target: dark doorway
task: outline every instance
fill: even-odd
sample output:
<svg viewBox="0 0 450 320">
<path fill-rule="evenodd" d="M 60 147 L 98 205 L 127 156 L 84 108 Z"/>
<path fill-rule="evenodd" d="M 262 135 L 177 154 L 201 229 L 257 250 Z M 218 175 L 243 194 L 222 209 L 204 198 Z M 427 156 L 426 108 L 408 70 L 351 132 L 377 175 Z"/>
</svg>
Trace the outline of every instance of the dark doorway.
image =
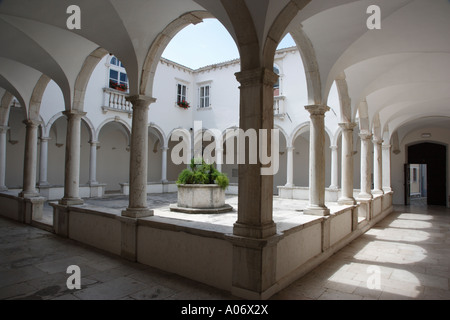
<svg viewBox="0 0 450 320">
<path fill-rule="evenodd" d="M 447 153 L 446 146 L 432 143 L 422 143 L 414 145 L 408 147 L 408 164 L 426 164 L 427 170 L 426 169 L 427 193 L 427 205 L 441 205 L 446 206 L 446 179 L 447 175 L 446 170 L 446 162 L 447 164 L 446 155 Z"/>
</svg>

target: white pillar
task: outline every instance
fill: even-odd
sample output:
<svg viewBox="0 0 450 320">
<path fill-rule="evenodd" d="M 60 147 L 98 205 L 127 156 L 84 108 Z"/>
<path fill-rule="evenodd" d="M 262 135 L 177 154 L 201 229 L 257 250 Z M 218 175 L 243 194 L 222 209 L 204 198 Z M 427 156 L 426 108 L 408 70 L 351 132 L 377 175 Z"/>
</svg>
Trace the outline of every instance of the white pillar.
<svg viewBox="0 0 450 320">
<path fill-rule="evenodd" d="M 342 128 L 342 159 L 341 164 L 342 168 L 341 173 L 341 196 L 338 201 L 338 204 L 343 205 L 352 205 L 356 203 L 353 194 L 353 130 L 355 126 L 356 128 L 356 123 L 342 123 L 338 125 Z"/>
<path fill-rule="evenodd" d="M 337 189 L 339 188 L 338 179 L 338 146 L 334 145 L 335 146 L 330 146 L 331 152 L 331 183 L 330 188 L 333 189 Z"/>
<path fill-rule="evenodd" d="M 40 148 L 40 167 L 39 182 L 39 186 L 47 186 L 49 185 L 48 180 L 48 143 L 50 139 L 49 137 L 41 137 L 40 140 L 41 141 Z"/>
<path fill-rule="evenodd" d="M 145 217 L 153 215 L 153 210 L 148 209 L 147 200 L 147 183 L 148 161 L 148 115 L 149 105 L 157 100 L 148 96 L 136 95 L 126 98 L 133 104 L 132 130 L 131 137 L 130 162 L 129 200 L 129 205 L 127 209 L 122 211 L 122 215 L 133 218 Z"/>
<path fill-rule="evenodd" d="M 294 172 L 293 169 L 293 162 L 294 152 L 295 148 L 291 146 L 286 148 L 287 152 L 287 182 L 285 186 L 288 187 L 292 187 L 294 186 L 293 179 Z"/>
<path fill-rule="evenodd" d="M 382 147 L 382 188 L 385 193 L 390 192 L 392 191 L 391 180 L 391 145 L 389 144 L 383 144 Z"/>
<path fill-rule="evenodd" d="M 7 140 L 6 138 L 7 132 L 10 128 L 6 126 L 0 126 L 0 191 L 4 191 L 8 190 L 7 186 L 6 185 L 6 144 Z"/>
<path fill-rule="evenodd" d="M 91 141 L 89 142 L 90 146 L 90 158 L 89 181 L 89 185 L 98 185 L 97 179 L 96 179 L 97 159 L 97 149 L 99 142 L 97 141 Z"/>
<path fill-rule="evenodd" d="M 167 182 L 167 157 L 168 147 L 166 146 L 164 146 L 161 148 L 162 152 L 162 164 L 161 179 L 162 183 Z"/>
<path fill-rule="evenodd" d="M 262 175 L 261 171 L 264 167 L 260 161 L 255 164 L 239 164 L 238 219 L 234 225 L 233 234 L 237 236 L 259 239 L 264 239 L 272 236 L 276 234 L 276 225 L 273 220 L 273 175 Z M 279 77 L 270 69 L 261 67 L 251 70 L 244 70 L 236 74 L 237 79 L 240 84 L 240 128 L 245 132 L 250 129 L 258 131 L 262 129 L 268 131 L 268 148 L 271 149 L 271 131 L 273 128 L 273 86 Z M 250 149 L 246 143 L 246 154 Z"/>
<path fill-rule="evenodd" d="M 372 135 L 368 133 L 360 133 L 361 143 L 361 174 L 360 172 L 361 179 L 360 192 L 357 199 L 372 199 L 373 197 L 371 193 L 371 175 L 372 171 L 371 169 L 372 165 L 371 156 L 371 146 L 370 146 Z"/>
<path fill-rule="evenodd" d="M 80 205 L 85 202 L 79 197 L 79 187 L 80 165 L 81 133 L 81 118 L 87 113 L 76 110 L 64 111 L 63 113 L 68 119 L 67 127 L 66 148 L 65 173 L 64 192 L 64 197 L 60 200 L 60 204 L 65 205 Z"/>
<path fill-rule="evenodd" d="M 383 141 L 379 138 L 375 137 L 373 140 L 374 150 L 374 165 L 373 163 L 374 169 L 374 189 L 372 193 L 375 194 L 382 194 L 384 193 L 382 187 L 382 143 Z"/>
<path fill-rule="evenodd" d="M 39 194 L 36 189 L 37 158 L 37 152 L 38 130 L 39 123 L 37 121 L 29 120 L 25 120 L 26 128 L 25 152 L 24 161 L 23 186 L 23 190 L 18 196 L 25 198 L 29 198 L 39 196 Z"/>
<path fill-rule="evenodd" d="M 325 205 L 325 120 L 324 122 L 325 113 L 331 109 L 327 106 L 321 105 L 311 105 L 304 108 L 310 112 L 311 125 L 310 126 L 310 155 L 309 162 L 310 176 L 309 180 L 310 190 L 310 202 L 308 206 L 304 211 L 305 214 L 326 216 L 330 214 L 330 210 Z"/>
</svg>

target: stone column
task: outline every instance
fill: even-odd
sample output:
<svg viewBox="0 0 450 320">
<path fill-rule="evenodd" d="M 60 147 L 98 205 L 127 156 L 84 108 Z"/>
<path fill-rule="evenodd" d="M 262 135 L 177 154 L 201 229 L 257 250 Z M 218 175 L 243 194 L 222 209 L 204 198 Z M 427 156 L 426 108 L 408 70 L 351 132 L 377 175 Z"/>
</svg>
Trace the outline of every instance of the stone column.
<svg viewBox="0 0 450 320">
<path fill-rule="evenodd" d="M 164 182 L 162 183 L 167 182 L 167 157 L 168 147 L 166 146 L 164 146 L 161 148 L 162 152 L 162 164 L 161 181 Z"/>
<path fill-rule="evenodd" d="M 391 180 L 391 145 L 389 144 L 383 144 L 382 147 L 382 188 L 385 194 L 392 191 Z"/>
<path fill-rule="evenodd" d="M 353 130 L 356 126 L 356 123 L 343 123 L 339 124 L 342 129 L 342 160 L 341 167 L 342 165 L 341 177 L 342 181 L 341 182 L 341 196 L 338 201 L 338 204 L 343 205 L 352 205 L 356 203 L 353 194 Z"/>
<path fill-rule="evenodd" d="M 39 195 L 36 189 L 37 158 L 38 127 L 39 125 L 38 121 L 29 120 L 25 120 L 26 127 L 25 150 L 24 162 L 23 183 L 23 191 L 19 195 L 19 197 L 28 198 L 39 196 Z"/>
<path fill-rule="evenodd" d="M 325 114 L 330 109 L 328 106 L 320 105 L 311 105 L 304 108 L 310 112 L 311 125 L 310 126 L 310 154 L 309 163 L 310 174 L 309 179 L 310 191 L 310 202 L 308 206 L 304 211 L 305 214 L 325 216 L 330 214 L 330 210 L 325 205 L 325 128 L 325 124 L 324 120 Z"/>
<path fill-rule="evenodd" d="M 374 187 L 373 194 L 383 194 L 382 183 L 382 139 L 376 137 L 375 136 L 373 140 L 374 150 Z"/>
<path fill-rule="evenodd" d="M 40 148 L 40 163 L 39 186 L 47 186 L 49 185 L 48 180 L 48 143 L 50 139 L 49 137 L 41 137 L 40 140 L 41 141 Z"/>
<path fill-rule="evenodd" d="M 291 146 L 286 148 L 287 154 L 287 182 L 285 186 L 288 187 L 292 187 L 294 186 L 293 179 L 294 172 L 293 169 L 293 162 L 294 152 L 295 148 Z"/>
<path fill-rule="evenodd" d="M 264 239 L 276 234 L 276 226 L 273 220 L 273 175 L 262 175 L 261 171 L 264 167 L 261 163 L 259 157 L 256 164 L 250 164 L 248 160 L 248 154 L 250 149 L 247 142 L 245 147 L 246 157 L 245 164 L 239 164 L 238 219 L 234 226 L 233 235 L 251 238 Z M 273 71 L 265 68 L 258 68 L 258 69 L 242 71 L 236 74 L 237 79 L 240 83 L 240 128 L 245 132 L 248 130 L 256 130 L 258 135 L 260 129 L 268 131 L 268 149 L 266 154 L 271 154 L 270 150 L 271 146 L 271 130 L 274 124 L 273 115 L 273 85 L 279 77 Z"/>
<path fill-rule="evenodd" d="M 85 202 L 79 197 L 79 183 L 80 169 L 81 127 L 81 118 L 87 113 L 76 110 L 64 111 L 63 113 L 68 119 L 67 127 L 66 146 L 65 174 L 64 191 L 64 197 L 60 200 L 60 204 L 65 205 L 80 205 Z"/>
<path fill-rule="evenodd" d="M 6 148 L 7 138 L 6 136 L 9 129 L 9 127 L 5 126 L 0 126 L 0 191 L 4 191 L 8 190 L 7 186 L 6 185 Z"/>
<path fill-rule="evenodd" d="M 330 146 L 331 152 L 331 183 L 330 188 L 333 189 L 337 189 L 339 188 L 338 179 L 338 146 L 334 145 L 336 146 Z"/>
<path fill-rule="evenodd" d="M 371 172 L 372 174 L 371 168 L 372 164 L 371 157 L 371 146 L 370 146 L 372 135 L 368 133 L 360 133 L 361 143 L 361 181 L 360 192 L 357 199 L 372 199 L 373 197 L 371 193 Z"/>
<path fill-rule="evenodd" d="M 147 200 L 147 188 L 148 156 L 148 115 L 149 105 L 157 100 L 148 96 L 136 95 L 127 98 L 133 105 L 132 130 L 131 137 L 130 162 L 129 201 L 129 206 L 126 210 L 122 211 L 122 215 L 127 217 L 136 218 L 144 217 L 153 215 L 153 210 L 148 209 Z"/>
<path fill-rule="evenodd" d="M 89 185 L 98 185 L 98 182 L 96 178 L 97 160 L 97 149 L 99 142 L 97 141 L 89 141 L 90 147 L 90 161 L 89 180 Z"/>
</svg>

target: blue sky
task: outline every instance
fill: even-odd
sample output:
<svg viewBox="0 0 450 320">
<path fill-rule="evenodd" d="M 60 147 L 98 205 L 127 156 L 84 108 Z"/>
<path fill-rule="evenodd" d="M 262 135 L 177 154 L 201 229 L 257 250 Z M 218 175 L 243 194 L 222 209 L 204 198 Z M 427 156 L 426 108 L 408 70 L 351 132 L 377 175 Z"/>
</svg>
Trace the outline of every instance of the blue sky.
<svg viewBox="0 0 450 320">
<path fill-rule="evenodd" d="M 239 54 L 236 46 L 233 40 L 221 23 L 214 19 L 206 19 L 204 22 L 196 25 L 190 25 L 182 30 L 174 37 L 165 50 L 162 56 L 165 58 L 194 69 L 221 62 L 223 62 L 239 58 Z M 280 43 L 279 48 L 284 48 L 296 45 L 289 35 Z"/>
</svg>

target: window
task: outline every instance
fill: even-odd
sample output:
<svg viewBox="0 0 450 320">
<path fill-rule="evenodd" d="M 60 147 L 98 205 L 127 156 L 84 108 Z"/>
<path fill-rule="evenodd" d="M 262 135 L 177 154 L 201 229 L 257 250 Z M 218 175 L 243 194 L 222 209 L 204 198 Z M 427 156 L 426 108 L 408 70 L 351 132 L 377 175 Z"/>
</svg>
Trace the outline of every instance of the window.
<svg viewBox="0 0 450 320">
<path fill-rule="evenodd" d="M 210 107 L 210 85 L 204 85 L 199 88 L 199 108 L 205 108 Z"/>
<path fill-rule="evenodd" d="M 123 65 L 117 58 L 113 56 L 110 61 L 109 82 L 109 88 L 122 91 L 128 91 L 128 78 L 126 72 L 126 71 Z"/>
<path fill-rule="evenodd" d="M 186 85 L 181 84 L 177 84 L 177 104 L 179 104 L 183 101 L 186 101 L 186 97 L 187 89 Z"/>
</svg>

